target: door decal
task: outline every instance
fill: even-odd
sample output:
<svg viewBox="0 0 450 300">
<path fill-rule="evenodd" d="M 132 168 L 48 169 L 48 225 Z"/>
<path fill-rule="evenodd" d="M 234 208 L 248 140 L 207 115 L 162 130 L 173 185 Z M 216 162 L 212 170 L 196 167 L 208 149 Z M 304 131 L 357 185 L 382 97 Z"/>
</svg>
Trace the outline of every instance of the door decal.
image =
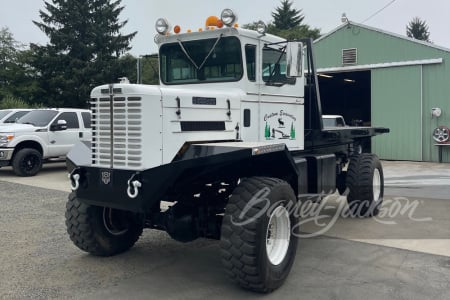
<svg viewBox="0 0 450 300">
<path fill-rule="evenodd" d="M 265 128 L 265 132 L 264 136 L 266 140 L 285 139 L 296 140 L 296 132 L 295 123 L 297 119 L 294 115 L 283 110 L 276 112 L 272 112 L 264 115 Z"/>
</svg>

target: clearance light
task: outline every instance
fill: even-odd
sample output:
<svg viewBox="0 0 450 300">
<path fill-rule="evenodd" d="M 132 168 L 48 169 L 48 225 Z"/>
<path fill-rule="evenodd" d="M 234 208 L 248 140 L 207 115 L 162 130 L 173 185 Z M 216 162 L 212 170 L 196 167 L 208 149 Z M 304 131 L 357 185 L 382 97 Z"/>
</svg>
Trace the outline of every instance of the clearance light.
<svg viewBox="0 0 450 300">
<path fill-rule="evenodd" d="M 167 20 L 163 18 L 159 18 L 156 22 L 155 24 L 155 28 L 158 33 L 162 35 L 166 35 L 169 31 L 170 30 L 170 26 Z"/>
<path fill-rule="evenodd" d="M 205 26 L 205 27 L 216 26 L 217 26 L 217 21 L 220 19 L 216 16 L 210 16 L 206 19 Z"/>
<path fill-rule="evenodd" d="M 178 25 L 177 24 L 174 28 L 174 32 L 175 34 L 179 34 L 181 30 L 180 26 Z"/>
<path fill-rule="evenodd" d="M 229 27 L 230 27 L 236 22 L 237 18 L 233 11 L 230 9 L 224 9 L 221 14 L 221 20 L 223 23 L 225 25 Z"/>
</svg>

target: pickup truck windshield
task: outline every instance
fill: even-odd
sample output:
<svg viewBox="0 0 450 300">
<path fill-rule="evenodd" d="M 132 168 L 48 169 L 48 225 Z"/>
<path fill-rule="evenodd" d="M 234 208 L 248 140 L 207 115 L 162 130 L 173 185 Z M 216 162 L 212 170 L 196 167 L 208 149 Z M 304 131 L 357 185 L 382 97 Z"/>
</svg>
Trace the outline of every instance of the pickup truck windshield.
<svg viewBox="0 0 450 300">
<path fill-rule="evenodd" d="M 42 127 L 47 126 L 50 122 L 58 113 L 57 111 L 49 110 L 36 110 L 30 112 L 21 118 L 19 119 L 17 123 L 26 124 L 30 124 L 37 127 Z"/>
<path fill-rule="evenodd" d="M 28 113 L 30 112 L 28 111 L 18 111 L 13 114 L 4 121 L 5 124 L 10 123 L 15 123 L 22 117 Z"/>
<path fill-rule="evenodd" d="M 235 37 L 221 37 L 210 39 L 172 43 L 161 46 L 160 50 L 161 78 L 164 84 L 187 84 L 209 82 L 236 81 L 241 80 L 243 73 L 241 47 L 239 39 Z"/>
<path fill-rule="evenodd" d="M 0 113 L 0 119 L 1 119 L 7 115 L 12 111 L 9 110 L 1 110 Z"/>
</svg>

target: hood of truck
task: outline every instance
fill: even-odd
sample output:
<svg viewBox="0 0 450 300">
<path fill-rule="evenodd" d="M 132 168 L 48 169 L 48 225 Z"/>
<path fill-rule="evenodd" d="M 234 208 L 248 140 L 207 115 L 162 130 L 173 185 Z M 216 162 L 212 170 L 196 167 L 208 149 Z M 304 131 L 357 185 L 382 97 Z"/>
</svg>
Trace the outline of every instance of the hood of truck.
<svg viewBox="0 0 450 300">
<path fill-rule="evenodd" d="M 15 124 L 8 125 L 4 125 L 0 126 L 0 132 L 10 133 L 21 132 L 35 132 L 36 130 L 42 128 L 40 127 L 36 127 L 30 124 L 19 124 L 15 123 Z"/>
<path fill-rule="evenodd" d="M 150 95 L 157 96 L 159 99 L 161 95 L 160 86 L 156 85 L 143 85 L 139 84 L 119 83 L 107 85 L 102 85 L 94 88 L 91 93 L 91 98 L 108 98 L 111 94 L 119 98 L 121 94 L 129 96 L 138 95 Z"/>
</svg>

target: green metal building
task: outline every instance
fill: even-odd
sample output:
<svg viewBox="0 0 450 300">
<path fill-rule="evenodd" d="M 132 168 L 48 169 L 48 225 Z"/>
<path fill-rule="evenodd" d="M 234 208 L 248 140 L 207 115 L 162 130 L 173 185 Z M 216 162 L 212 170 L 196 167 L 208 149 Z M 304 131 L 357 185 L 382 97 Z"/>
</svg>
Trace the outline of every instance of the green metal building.
<svg viewBox="0 0 450 300">
<path fill-rule="evenodd" d="M 450 127 L 450 49 L 419 41 L 349 21 L 315 41 L 315 52 L 324 114 L 342 114 L 349 123 L 388 127 L 392 132 L 372 139 L 372 151 L 384 159 L 420 161 L 439 161 L 439 148 L 442 148 L 442 162 L 450 162 L 450 147 L 436 146 L 432 134 L 435 128 L 442 125 Z M 432 115 L 432 108 L 440 108 L 442 112 L 440 118 Z"/>
</svg>

